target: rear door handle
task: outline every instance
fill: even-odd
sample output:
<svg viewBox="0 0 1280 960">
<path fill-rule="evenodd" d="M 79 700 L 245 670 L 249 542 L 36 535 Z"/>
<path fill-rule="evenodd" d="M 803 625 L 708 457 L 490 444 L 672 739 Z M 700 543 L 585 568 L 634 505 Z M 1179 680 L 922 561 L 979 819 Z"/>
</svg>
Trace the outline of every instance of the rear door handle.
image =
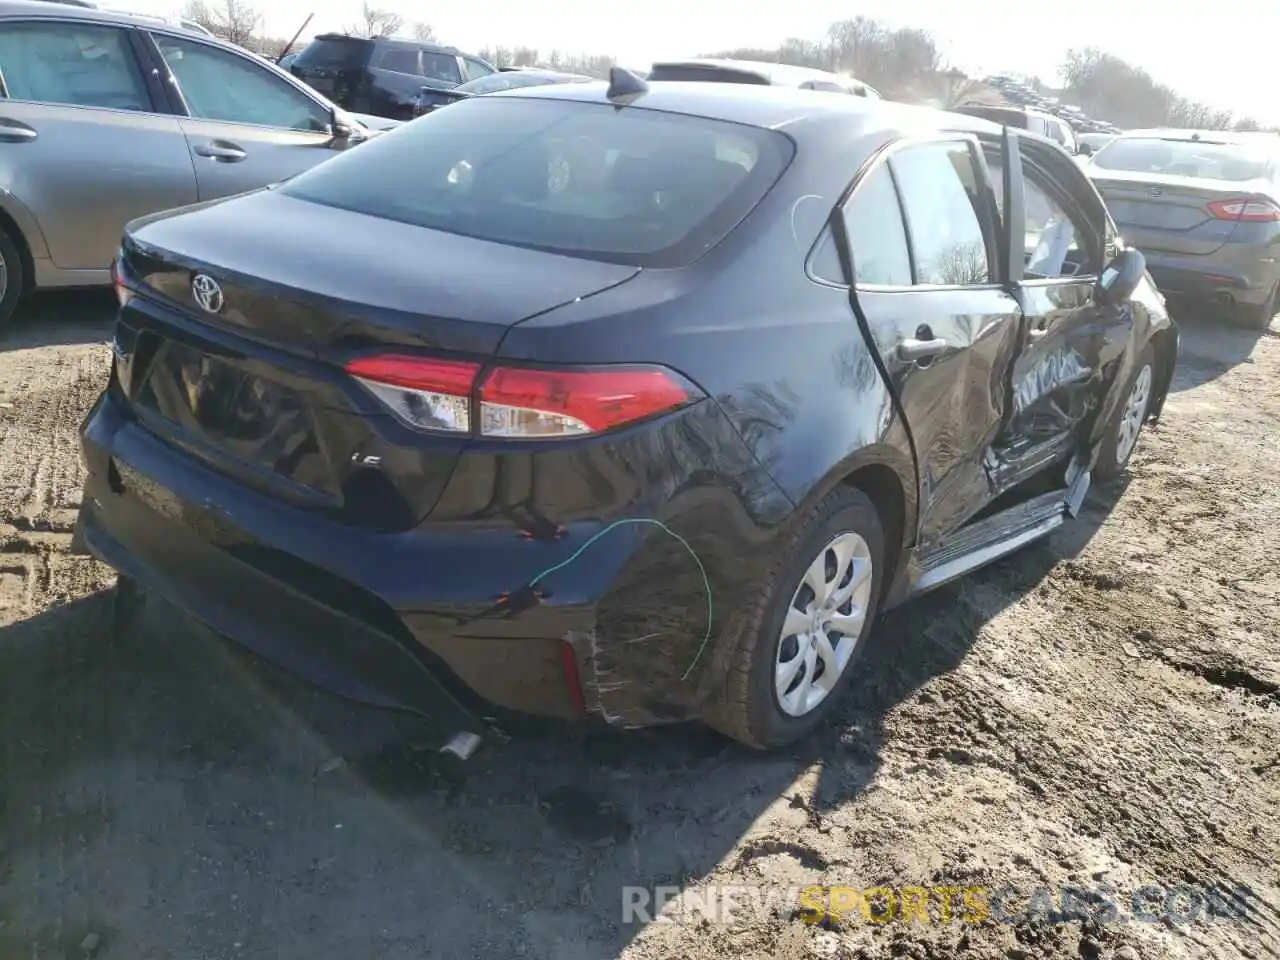
<svg viewBox="0 0 1280 960">
<path fill-rule="evenodd" d="M 948 345 L 946 340 L 942 338 L 934 338 L 925 340 L 912 338 L 902 340 L 898 347 L 898 355 L 904 361 L 915 362 L 932 358 L 944 352 Z"/>
<path fill-rule="evenodd" d="M 194 147 L 194 151 L 197 155 L 213 159 L 218 162 L 230 163 L 242 161 L 248 155 L 244 150 L 232 144 L 204 144 Z"/>
<path fill-rule="evenodd" d="M 5 117 L 0 117 L 0 142 L 21 143 L 33 141 L 38 137 L 37 131 L 24 123 Z"/>
</svg>

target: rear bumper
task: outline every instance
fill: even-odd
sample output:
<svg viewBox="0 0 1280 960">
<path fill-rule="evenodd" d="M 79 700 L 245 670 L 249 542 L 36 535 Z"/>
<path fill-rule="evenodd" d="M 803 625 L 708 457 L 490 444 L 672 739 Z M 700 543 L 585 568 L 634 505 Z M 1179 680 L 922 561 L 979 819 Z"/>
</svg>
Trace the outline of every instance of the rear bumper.
<svg viewBox="0 0 1280 960">
<path fill-rule="evenodd" d="M 1267 252 L 1255 249 L 1231 249 L 1229 245 L 1223 248 L 1230 256 L 1217 254 L 1204 257 L 1189 257 L 1142 249 L 1149 270 L 1163 294 L 1202 300 L 1228 301 L 1238 304 L 1260 305 L 1266 301 L 1280 277 L 1280 262 L 1270 258 Z"/>
<path fill-rule="evenodd" d="M 403 571 L 438 571 L 461 558 L 444 543 L 375 535 L 325 522 L 239 486 L 162 442 L 135 421 L 112 388 L 94 406 L 83 426 L 81 441 L 87 476 L 76 538 L 84 549 L 251 652 L 324 689 L 373 706 L 406 710 L 436 723 L 448 738 L 459 731 L 483 737 L 493 708 L 571 718 L 582 715 L 580 692 L 569 688 L 562 632 L 570 627 L 589 632 L 594 610 L 586 604 L 558 610 L 553 623 L 532 618 L 494 638 L 462 625 L 478 612 L 459 591 L 460 603 L 449 610 L 433 605 L 429 590 L 388 603 L 404 587 Z"/>
<path fill-rule="evenodd" d="M 508 520 L 442 522 L 395 535 L 344 525 L 244 486 L 158 438 L 137 421 L 113 381 L 82 425 L 82 451 L 87 473 L 78 538 L 86 549 L 230 639 L 318 686 L 369 704 L 407 710 L 440 723 L 446 731 L 485 732 L 487 719 L 509 712 L 575 720 L 591 715 L 626 728 L 695 718 L 721 680 L 729 652 L 713 643 L 711 592 L 727 603 L 745 602 L 764 531 L 746 521 L 740 501 L 721 485 L 693 486 L 661 504 L 662 523 L 639 514 L 633 502 L 621 519 L 574 522 L 551 535 L 525 536 Z M 678 419 L 641 438 L 656 448 L 700 427 Z M 723 415 L 706 406 L 688 411 L 717 429 Z"/>
</svg>

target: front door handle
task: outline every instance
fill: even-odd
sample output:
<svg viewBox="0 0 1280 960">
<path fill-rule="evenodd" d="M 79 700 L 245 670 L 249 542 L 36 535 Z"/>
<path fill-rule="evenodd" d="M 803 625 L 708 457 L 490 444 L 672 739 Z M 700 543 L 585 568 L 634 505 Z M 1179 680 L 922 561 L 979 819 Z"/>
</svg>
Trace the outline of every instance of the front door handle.
<svg viewBox="0 0 1280 960">
<path fill-rule="evenodd" d="M 914 362 L 931 359 L 944 352 L 948 345 L 946 340 L 942 338 L 922 339 L 909 338 L 902 341 L 898 347 L 898 355 L 903 361 Z"/>
<path fill-rule="evenodd" d="M 4 117 L 0 117 L 0 142 L 21 143 L 34 141 L 38 135 L 37 131 L 26 124 Z"/>
<path fill-rule="evenodd" d="M 193 151 L 200 156 L 210 158 L 218 162 L 229 163 L 238 162 L 244 160 L 248 154 L 244 150 L 233 144 L 224 144 L 213 143 L 196 146 Z"/>
</svg>

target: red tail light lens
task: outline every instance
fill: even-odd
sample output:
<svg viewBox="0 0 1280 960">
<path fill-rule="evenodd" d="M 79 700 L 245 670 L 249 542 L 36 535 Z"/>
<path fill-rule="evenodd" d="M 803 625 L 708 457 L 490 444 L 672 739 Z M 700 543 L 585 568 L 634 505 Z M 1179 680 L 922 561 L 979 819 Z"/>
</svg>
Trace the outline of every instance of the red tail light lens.
<svg viewBox="0 0 1280 960">
<path fill-rule="evenodd" d="M 674 410 L 702 397 L 696 388 L 674 372 L 656 365 L 561 369 L 494 366 L 480 379 L 480 364 L 403 355 L 384 355 L 354 359 L 345 369 L 405 423 L 420 429 L 456 434 L 475 432 L 491 438 L 538 439 L 595 434 Z"/>
<path fill-rule="evenodd" d="M 692 388 L 669 371 L 656 367 L 642 367 L 588 370 L 554 370 L 498 367 L 489 372 L 480 388 L 480 428 L 485 436 L 526 438 L 580 435 L 605 431 L 685 405 L 695 397 Z"/>
<path fill-rule="evenodd" d="M 1280 221 L 1280 207 L 1270 201 L 1262 199 L 1239 198 L 1211 202 L 1207 206 L 1208 211 L 1214 218 L 1252 222 L 1273 222 Z"/>
<path fill-rule="evenodd" d="M 125 306 L 133 296 L 132 291 L 126 286 L 119 255 L 111 262 L 111 280 L 120 306 Z"/>
</svg>

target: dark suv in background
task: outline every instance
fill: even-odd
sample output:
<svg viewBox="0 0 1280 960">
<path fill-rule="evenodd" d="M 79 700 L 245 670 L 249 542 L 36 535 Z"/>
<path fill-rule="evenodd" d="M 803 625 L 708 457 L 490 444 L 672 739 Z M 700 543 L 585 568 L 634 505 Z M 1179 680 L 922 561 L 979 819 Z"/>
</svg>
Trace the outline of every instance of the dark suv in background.
<svg viewBox="0 0 1280 960">
<path fill-rule="evenodd" d="M 288 66 L 292 73 L 335 102 L 351 111 L 399 120 L 413 119 L 415 106 L 424 87 L 451 89 L 464 82 L 495 73 L 495 68 L 479 58 L 466 55 L 453 48 L 413 40 L 359 37 L 343 34 L 320 34 Z"/>
</svg>

